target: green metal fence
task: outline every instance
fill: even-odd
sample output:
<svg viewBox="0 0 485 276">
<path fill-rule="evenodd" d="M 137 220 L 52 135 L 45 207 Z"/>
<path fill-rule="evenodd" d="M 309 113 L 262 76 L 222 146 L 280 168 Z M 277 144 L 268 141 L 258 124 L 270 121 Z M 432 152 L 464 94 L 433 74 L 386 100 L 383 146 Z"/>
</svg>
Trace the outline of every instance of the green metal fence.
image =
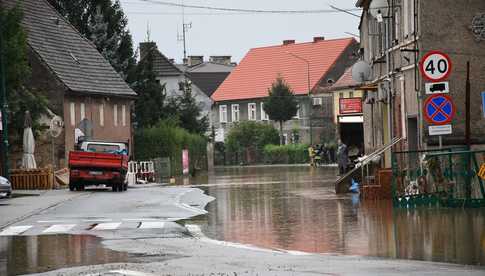
<svg viewBox="0 0 485 276">
<path fill-rule="evenodd" d="M 477 175 L 481 165 L 485 163 L 485 150 L 479 151 L 470 151 L 465 148 L 446 148 L 448 149 L 419 151 L 393 152 L 392 157 L 393 179 L 392 183 L 393 201 L 395 207 L 412 208 L 419 206 L 469 207 L 485 207 L 485 191 L 484 180 Z"/>
</svg>

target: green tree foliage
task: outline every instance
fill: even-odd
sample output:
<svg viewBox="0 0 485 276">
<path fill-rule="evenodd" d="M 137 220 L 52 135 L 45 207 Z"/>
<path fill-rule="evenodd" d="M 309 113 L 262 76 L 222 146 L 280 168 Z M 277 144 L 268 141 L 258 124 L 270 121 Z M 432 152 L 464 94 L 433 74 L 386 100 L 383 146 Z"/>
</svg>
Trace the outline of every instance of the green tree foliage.
<svg viewBox="0 0 485 276">
<path fill-rule="evenodd" d="M 31 114 L 34 124 L 34 130 L 38 130 L 41 126 L 37 124 L 37 119 L 46 111 L 47 101 L 38 91 L 29 90 L 25 85 L 29 80 L 30 76 L 30 67 L 28 63 L 27 52 L 27 36 L 20 23 L 22 19 L 22 13 L 19 7 L 8 10 L 2 9 L 0 5 L 0 30 L 2 38 L 5 76 L 7 100 L 9 108 L 9 129 L 11 134 L 18 137 L 22 134 L 23 130 L 24 118 L 25 111 L 29 110 Z"/>
<path fill-rule="evenodd" d="M 283 122 L 287 121 L 293 118 L 296 114 L 298 110 L 298 103 L 294 94 L 290 86 L 285 82 L 283 78 L 278 77 L 271 87 L 268 91 L 269 95 L 264 101 L 263 107 L 265 111 L 268 115 L 271 120 L 279 122 L 280 132 L 280 143 L 283 144 L 283 133 L 282 126 Z"/>
<path fill-rule="evenodd" d="M 279 137 L 278 132 L 272 125 L 265 124 L 252 121 L 244 121 L 236 124 L 231 128 L 226 139 L 226 148 L 231 151 L 241 153 L 245 150 L 249 149 L 253 149 L 257 151 L 262 151 L 265 145 L 272 144 L 278 144 Z"/>
<path fill-rule="evenodd" d="M 136 160 L 147 160 L 162 157 L 169 157 L 171 161 L 172 175 L 182 174 L 182 149 L 189 149 L 189 154 L 191 169 L 198 168 L 205 168 L 207 157 L 207 152 L 206 147 L 207 143 L 207 139 L 203 136 L 191 133 L 186 130 L 179 127 L 172 121 L 162 121 L 154 126 L 138 130 L 135 135 Z"/>
<path fill-rule="evenodd" d="M 151 127 L 155 125 L 161 120 L 166 117 L 165 106 L 164 108 L 165 94 L 165 85 L 161 85 L 157 79 L 153 69 L 153 53 L 149 52 L 145 58 L 139 63 L 136 69 L 135 80 L 132 86 L 135 91 L 139 95 L 135 105 L 135 121 L 139 127 L 137 128 Z"/>
<path fill-rule="evenodd" d="M 99 52 L 103 54 L 117 72 L 121 74 L 127 82 L 131 83 L 134 79 L 133 75 L 135 69 L 136 61 L 131 34 L 127 28 L 127 18 L 123 11 L 119 0 L 114 1 L 110 0 L 48 0 L 58 11 L 62 15 L 84 36 L 92 41 L 96 46 Z"/>
<path fill-rule="evenodd" d="M 207 132 L 209 125 L 208 116 L 201 116 L 201 109 L 193 96 L 190 81 L 186 81 L 179 84 L 183 88 L 183 92 L 181 95 L 174 97 L 170 99 L 167 105 L 167 109 L 169 114 L 173 114 L 178 121 L 179 122 L 179 126 L 189 131 L 189 132 L 203 135 Z"/>
</svg>

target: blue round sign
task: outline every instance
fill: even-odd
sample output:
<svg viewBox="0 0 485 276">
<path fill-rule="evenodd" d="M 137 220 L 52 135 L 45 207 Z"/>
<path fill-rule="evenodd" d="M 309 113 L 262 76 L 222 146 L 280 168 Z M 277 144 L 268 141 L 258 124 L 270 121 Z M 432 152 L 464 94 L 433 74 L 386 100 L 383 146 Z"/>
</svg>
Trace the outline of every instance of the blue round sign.
<svg viewBox="0 0 485 276">
<path fill-rule="evenodd" d="M 455 111 L 455 107 L 450 97 L 446 95 L 442 94 L 431 95 L 425 102 L 424 107 L 424 112 L 425 118 L 430 124 L 441 125 L 447 124 L 451 122 L 454 116 Z"/>
</svg>

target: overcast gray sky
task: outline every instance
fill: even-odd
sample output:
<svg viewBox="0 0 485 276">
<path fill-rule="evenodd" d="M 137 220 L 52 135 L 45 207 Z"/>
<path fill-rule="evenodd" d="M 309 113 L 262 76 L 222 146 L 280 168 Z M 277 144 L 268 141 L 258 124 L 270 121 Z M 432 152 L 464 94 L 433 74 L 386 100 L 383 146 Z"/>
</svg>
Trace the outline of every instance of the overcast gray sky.
<svg viewBox="0 0 485 276">
<path fill-rule="evenodd" d="M 284 39 L 294 39 L 298 42 L 311 41 L 314 36 L 324 36 L 329 39 L 334 38 L 348 37 L 347 32 L 358 34 L 359 18 L 343 13 L 305 14 L 256 14 L 232 13 L 197 9 L 185 8 L 185 23 L 193 23 L 187 34 L 187 55 L 203 55 L 207 58 L 211 55 L 232 55 L 234 61 L 239 62 L 250 48 L 280 44 Z M 136 45 L 147 38 L 147 25 L 150 25 L 150 38 L 157 43 L 159 49 L 168 57 L 181 61 L 183 56 L 183 43 L 177 40 L 177 34 L 182 35 L 182 9 L 178 7 L 170 7 L 151 3 L 140 0 L 120 0 L 129 21 L 129 27 Z M 356 0 L 185 0 L 183 4 L 230 8 L 274 10 L 315 10 L 330 9 L 329 4 L 342 8 L 354 9 Z M 165 2 L 182 3 L 182 0 L 162 0 Z"/>
</svg>

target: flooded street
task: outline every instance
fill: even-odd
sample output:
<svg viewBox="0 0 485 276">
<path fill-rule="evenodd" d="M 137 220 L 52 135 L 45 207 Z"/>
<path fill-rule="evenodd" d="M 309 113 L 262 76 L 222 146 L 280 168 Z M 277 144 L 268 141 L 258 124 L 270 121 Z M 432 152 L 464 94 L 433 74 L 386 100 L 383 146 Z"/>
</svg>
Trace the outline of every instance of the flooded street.
<svg viewBox="0 0 485 276">
<path fill-rule="evenodd" d="M 199 187 L 217 199 L 208 205 L 208 215 L 196 221 L 207 236 L 214 239 L 254 245 L 262 247 L 309 252 L 369 256 L 481 265 L 485 265 L 485 209 L 393 209 L 390 201 L 375 201 L 361 202 L 353 195 L 335 196 L 332 180 L 336 178 L 336 168 L 283 167 L 242 167 L 236 168 L 219 169 L 214 176 L 196 178 L 192 183 L 208 183 Z"/>
</svg>

